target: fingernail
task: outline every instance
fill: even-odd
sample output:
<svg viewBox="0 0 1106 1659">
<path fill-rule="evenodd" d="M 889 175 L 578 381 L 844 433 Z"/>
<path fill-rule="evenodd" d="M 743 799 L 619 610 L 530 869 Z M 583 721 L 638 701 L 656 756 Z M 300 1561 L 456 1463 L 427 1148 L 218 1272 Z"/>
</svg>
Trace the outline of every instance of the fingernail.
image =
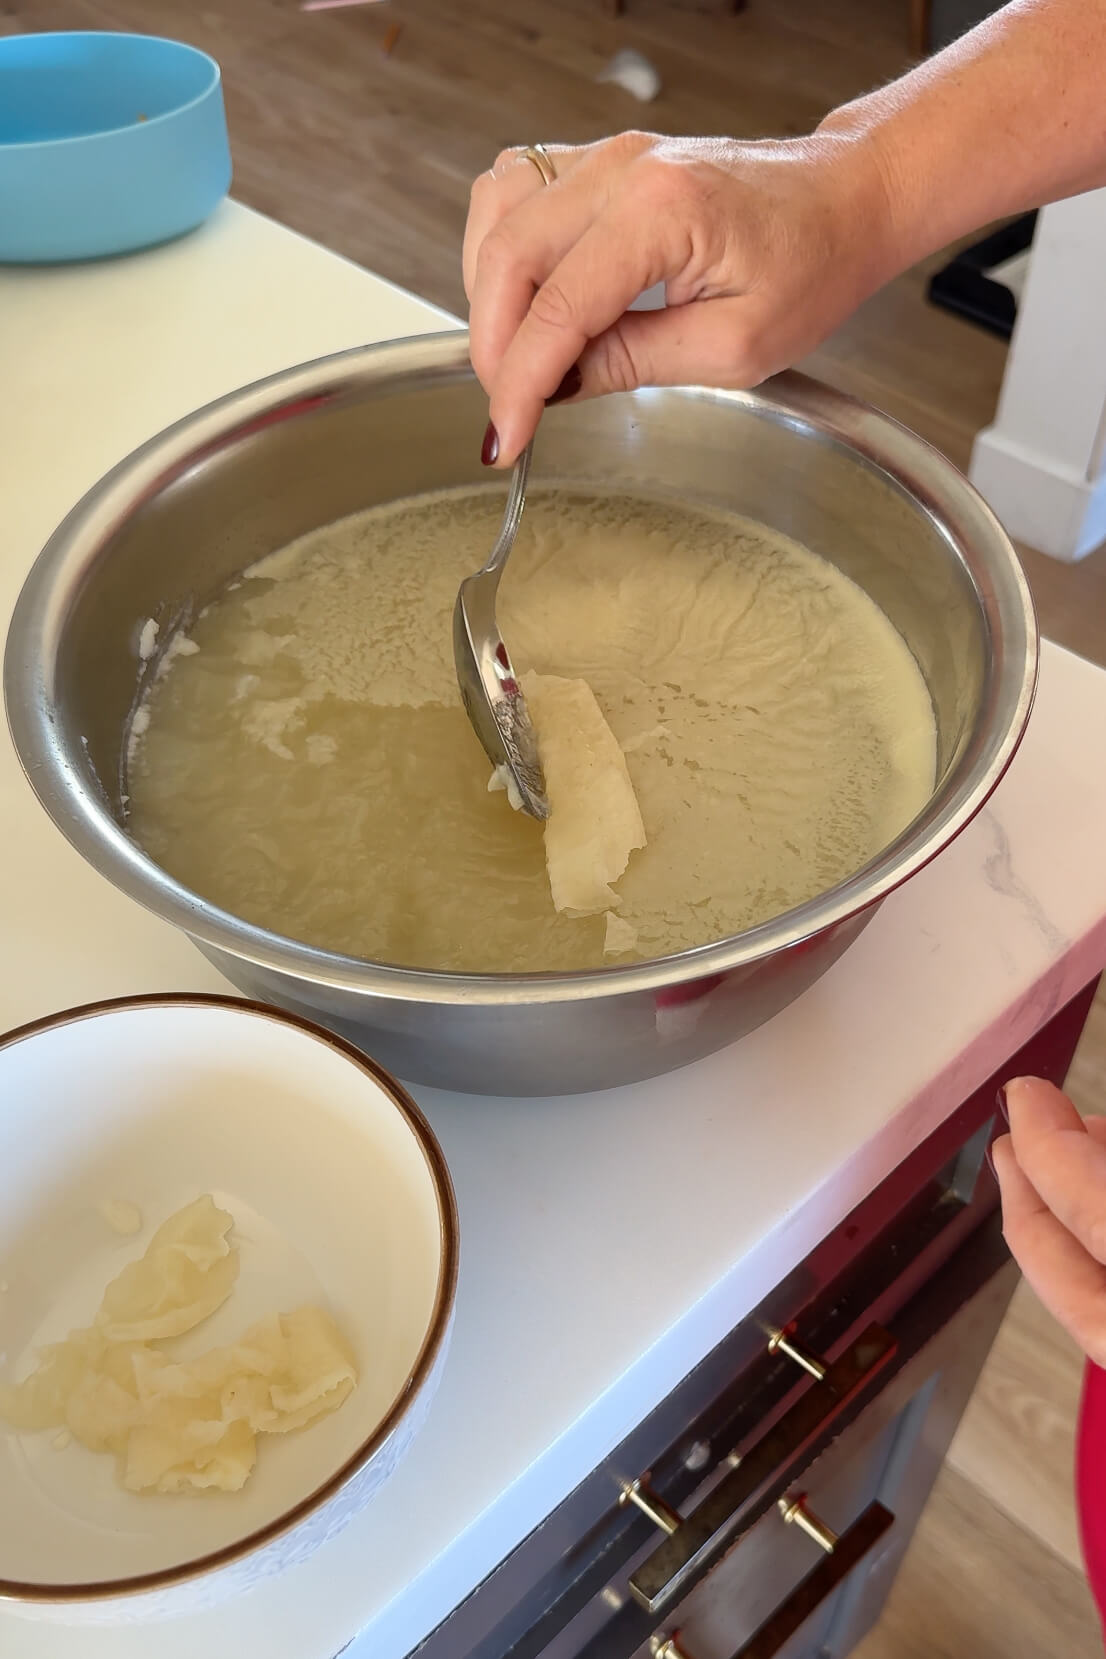
<svg viewBox="0 0 1106 1659">
<path fill-rule="evenodd" d="M 567 400 L 578 394 L 582 385 L 582 373 L 578 364 L 574 364 L 565 374 L 553 394 L 545 400 L 545 406 L 549 407 Z"/>
<path fill-rule="evenodd" d="M 1005 1086 L 1000 1086 L 996 1095 L 996 1106 L 1006 1124 L 1009 1125 L 1010 1120 L 1009 1115 L 1009 1110 L 1006 1097 Z"/>
<path fill-rule="evenodd" d="M 985 1156 L 987 1164 L 993 1177 L 997 1180 L 997 1173 L 992 1148 L 992 1144 L 988 1143 L 985 1148 Z"/>
<path fill-rule="evenodd" d="M 494 464 L 499 454 L 499 438 L 494 424 L 489 421 L 485 432 L 481 450 L 481 461 L 484 466 L 490 466 Z"/>
</svg>

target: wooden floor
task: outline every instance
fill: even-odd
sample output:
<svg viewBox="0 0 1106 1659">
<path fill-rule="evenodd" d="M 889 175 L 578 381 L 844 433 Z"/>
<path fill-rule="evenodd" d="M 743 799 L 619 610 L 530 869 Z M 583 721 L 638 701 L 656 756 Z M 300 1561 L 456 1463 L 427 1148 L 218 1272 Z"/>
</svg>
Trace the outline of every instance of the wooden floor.
<svg viewBox="0 0 1106 1659">
<path fill-rule="evenodd" d="M 906 67 L 910 0 L 755 0 L 739 18 L 706 0 L 698 12 L 664 0 L 627 0 L 626 16 L 616 21 L 607 0 L 419 0 L 304 15 L 292 0 L 0 0 L 0 30 L 118 26 L 178 36 L 212 51 L 223 65 L 239 198 L 452 310 L 464 310 L 458 252 L 469 182 L 507 142 L 587 139 L 628 126 L 752 136 L 806 131 L 831 106 Z M 1072 1437 L 1080 1358 L 1024 1288 L 1017 1298 L 880 1627 L 863 1646 L 863 1659 L 1087 1659 L 1102 1651 L 1080 1569 L 1071 1498 Z M 965 466 L 973 435 L 992 416 L 1004 362 L 1003 345 L 924 304 L 924 271 L 909 274 L 876 298 L 805 366 L 891 412 Z M 1106 552 L 1071 569 L 1025 554 L 1046 634 L 1106 665 Z M 615 48 L 632 43 L 653 58 L 664 80 L 662 96 L 646 108 L 594 77 Z M 1087 1110 L 1106 1111 L 1106 1000 L 1100 998 L 1071 1078 L 1075 1099 Z"/>
</svg>

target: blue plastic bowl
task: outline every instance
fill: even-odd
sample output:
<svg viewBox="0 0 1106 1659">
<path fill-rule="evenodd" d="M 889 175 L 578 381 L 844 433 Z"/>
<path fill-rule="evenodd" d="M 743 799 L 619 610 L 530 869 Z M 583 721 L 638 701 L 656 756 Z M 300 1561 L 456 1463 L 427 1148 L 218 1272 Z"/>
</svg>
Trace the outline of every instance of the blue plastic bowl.
<svg viewBox="0 0 1106 1659">
<path fill-rule="evenodd" d="M 231 166 L 219 67 L 209 56 L 188 45 L 152 37 L 102 32 L 24 34 L 0 38 L 0 262 L 65 262 L 121 254 L 168 240 L 196 227 L 207 218 L 229 190 Z"/>
</svg>

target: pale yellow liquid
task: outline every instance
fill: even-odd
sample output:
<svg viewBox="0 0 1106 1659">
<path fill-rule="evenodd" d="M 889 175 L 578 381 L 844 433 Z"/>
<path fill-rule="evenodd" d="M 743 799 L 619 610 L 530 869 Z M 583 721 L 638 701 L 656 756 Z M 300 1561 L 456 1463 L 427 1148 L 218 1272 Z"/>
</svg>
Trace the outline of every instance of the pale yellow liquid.
<svg viewBox="0 0 1106 1659">
<path fill-rule="evenodd" d="M 264 561 L 206 610 L 191 630 L 192 652 L 173 654 L 142 709 L 130 769 L 131 831 L 158 863 L 199 894 L 249 921 L 322 948 L 398 964 L 473 972 L 566 970 L 634 959 L 603 956 L 605 917 L 570 918 L 553 911 L 539 826 L 487 789 L 490 768 L 458 701 L 450 623 L 458 583 L 487 557 L 503 507 L 500 493 L 474 490 L 390 505 L 324 528 Z M 936 734 L 928 692 L 913 657 L 882 611 L 832 566 L 792 542 L 736 518 L 650 502 L 547 492 L 533 495 L 500 593 L 499 620 L 517 668 L 586 679 L 624 750 L 649 840 L 617 883 L 620 915 L 638 932 L 634 957 L 655 957 L 738 933 L 823 891 L 857 870 L 908 825 L 933 790 Z"/>
</svg>

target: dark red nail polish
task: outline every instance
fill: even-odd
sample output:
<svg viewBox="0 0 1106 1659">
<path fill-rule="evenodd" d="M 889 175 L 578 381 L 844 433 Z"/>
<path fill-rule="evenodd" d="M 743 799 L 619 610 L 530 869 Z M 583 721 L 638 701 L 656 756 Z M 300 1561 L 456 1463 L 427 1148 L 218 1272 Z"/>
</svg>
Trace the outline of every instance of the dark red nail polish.
<svg viewBox="0 0 1106 1659">
<path fill-rule="evenodd" d="M 997 1092 L 996 1099 L 996 1105 L 1005 1123 L 1009 1126 L 1009 1113 L 1004 1086 L 1000 1086 Z"/>
<path fill-rule="evenodd" d="M 494 464 L 499 454 L 499 438 L 494 424 L 489 421 L 485 433 L 481 450 L 481 460 L 483 465 L 490 466 Z"/>
<path fill-rule="evenodd" d="M 574 364 L 565 374 L 553 394 L 545 400 L 546 408 L 567 400 L 578 394 L 582 385 L 582 373 L 578 364 Z"/>
</svg>

